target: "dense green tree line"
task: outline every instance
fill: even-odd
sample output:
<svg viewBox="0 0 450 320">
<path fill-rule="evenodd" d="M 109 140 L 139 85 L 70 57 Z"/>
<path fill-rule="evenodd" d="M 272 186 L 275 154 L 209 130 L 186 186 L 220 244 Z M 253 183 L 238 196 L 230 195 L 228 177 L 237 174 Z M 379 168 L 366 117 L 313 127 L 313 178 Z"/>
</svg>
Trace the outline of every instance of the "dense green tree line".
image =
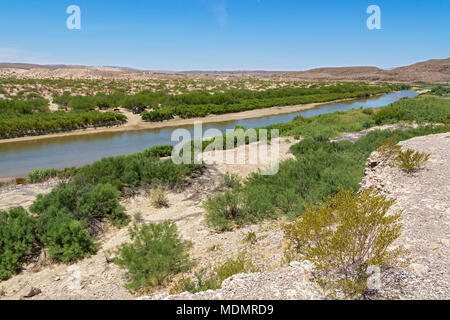
<svg viewBox="0 0 450 320">
<path fill-rule="evenodd" d="M 165 91 L 158 91 L 154 92 L 146 90 L 134 95 L 127 95 L 121 92 L 117 92 L 107 95 L 100 92 L 94 96 L 71 96 L 69 92 L 55 98 L 54 101 L 62 106 L 67 106 L 74 110 L 81 110 L 94 109 L 98 107 L 103 108 L 123 107 L 129 109 L 141 107 L 149 107 L 155 109 L 161 109 L 185 106 L 214 105 L 220 106 L 240 104 L 244 104 L 250 100 L 273 99 L 280 99 L 292 97 L 320 95 L 347 94 L 359 92 L 364 92 L 368 94 L 373 94 L 408 88 L 404 85 L 381 85 L 373 86 L 365 84 L 355 83 L 346 83 L 341 85 L 327 86 L 319 88 L 281 88 L 262 90 L 263 91 L 244 89 L 229 89 L 222 92 L 212 92 L 204 90 L 197 90 L 180 94 L 171 94 Z M 284 104 L 280 101 L 278 105 Z M 355 94 L 351 96 L 360 96 Z"/>
<path fill-rule="evenodd" d="M 29 115 L 35 113 L 45 113 L 50 112 L 48 105 L 48 100 L 43 99 L 38 97 L 38 98 L 30 100 L 0 100 L 0 119 L 24 115 Z"/>
<path fill-rule="evenodd" d="M 175 107 L 164 108 L 142 113 L 142 119 L 146 121 L 159 121 L 171 119 L 175 116 L 183 118 L 203 117 L 212 114 L 223 114 L 272 107 L 313 103 L 326 102 L 341 99 L 366 97 L 372 94 L 376 94 L 386 92 L 382 89 L 373 89 L 371 90 L 360 91 L 348 93 L 328 93 L 312 95 L 292 96 L 277 98 L 251 99 L 243 100 L 239 103 L 224 105 L 209 104 L 199 105 L 182 105 Z"/>
<path fill-rule="evenodd" d="M 82 129 L 94 126 L 110 126 L 122 124 L 127 120 L 126 116 L 121 114 L 110 112 L 103 113 L 98 111 L 80 112 L 60 112 L 47 113 L 25 114 L 20 116 L 8 117 L 0 117 L 0 138 L 5 139 L 33 135 L 38 135 L 63 131 Z"/>
</svg>

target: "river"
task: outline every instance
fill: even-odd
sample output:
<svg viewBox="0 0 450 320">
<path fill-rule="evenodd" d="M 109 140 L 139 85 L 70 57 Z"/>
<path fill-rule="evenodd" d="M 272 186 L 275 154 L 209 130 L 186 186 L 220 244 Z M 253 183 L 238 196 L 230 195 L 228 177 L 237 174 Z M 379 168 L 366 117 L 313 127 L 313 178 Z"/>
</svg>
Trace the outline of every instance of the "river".
<svg viewBox="0 0 450 320">
<path fill-rule="evenodd" d="M 171 141 L 172 132 L 178 128 L 173 128 L 111 133 L 93 133 L 92 135 L 70 136 L 31 141 L 25 141 L 0 144 L 0 178 L 9 177 L 24 177 L 34 169 L 46 169 L 51 168 L 60 169 L 73 166 L 80 166 L 91 163 L 106 157 L 128 154 L 142 151 L 156 145 L 173 144 L 178 143 Z M 312 117 L 317 115 L 362 108 L 374 108 L 388 105 L 403 98 L 413 98 L 419 94 L 411 91 L 401 91 L 393 93 L 386 94 L 366 99 L 326 104 L 316 108 L 293 113 L 218 123 L 204 124 L 203 130 L 214 128 L 224 132 L 228 129 L 233 129 L 237 124 L 249 128 L 261 127 L 273 124 L 290 122 L 295 116 Z M 185 128 L 193 132 L 193 127 L 189 126 Z"/>
</svg>

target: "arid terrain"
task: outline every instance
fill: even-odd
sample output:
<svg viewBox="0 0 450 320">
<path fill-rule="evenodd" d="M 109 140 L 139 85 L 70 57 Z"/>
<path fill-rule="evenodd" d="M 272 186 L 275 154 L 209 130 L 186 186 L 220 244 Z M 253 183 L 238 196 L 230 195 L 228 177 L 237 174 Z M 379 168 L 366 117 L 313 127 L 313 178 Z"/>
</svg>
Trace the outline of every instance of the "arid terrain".
<svg viewBox="0 0 450 320">
<path fill-rule="evenodd" d="M 25 79 L 61 78 L 70 79 L 131 79 L 135 80 L 156 79 L 176 79 L 191 78 L 220 79 L 239 79 L 254 78 L 290 81 L 378 81 L 407 82 L 450 83 L 450 58 L 429 60 L 408 66 L 395 68 L 391 70 L 385 70 L 375 67 L 366 66 L 356 67 L 320 68 L 304 71 L 293 71 L 289 72 L 275 71 L 195 71 L 173 72 L 144 71 L 125 68 L 101 67 L 71 66 L 60 65 L 48 66 L 28 64 L 0 63 L 0 77 L 15 77 Z"/>
<path fill-rule="evenodd" d="M 272 159 L 261 159 L 258 165 L 240 165 L 208 164 L 205 174 L 192 180 L 190 186 L 182 192 L 170 192 L 168 208 L 155 209 L 150 206 L 147 191 L 143 190 L 137 195 L 123 202 L 128 214 L 142 213 L 143 223 L 157 222 L 169 219 L 176 222 L 183 237 L 194 242 L 193 256 L 200 267 L 211 265 L 243 252 L 249 252 L 261 272 L 236 275 L 224 282 L 221 290 L 195 294 L 185 293 L 173 296 L 168 294 L 171 284 L 157 290 L 157 295 L 140 298 L 148 299 L 324 299 L 323 293 L 315 283 L 311 265 L 307 262 L 293 262 L 287 265 L 283 262 L 284 245 L 282 228 L 284 220 L 254 224 L 230 232 L 216 233 L 205 226 L 203 203 L 207 196 L 222 190 L 221 177 L 226 173 L 232 172 L 245 177 L 251 172 L 266 166 Z M 406 269 L 391 269 L 383 275 L 382 297 L 406 299 L 448 299 L 450 280 L 448 275 L 450 238 L 449 219 L 449 201 L 448 194 L 450 186 L 449 167 L 450 133 L 415 138 L 401 143 L 402 147 L 431 153 L 431 158 L 425 167 L 415 174 L 409 175 L 397 168 L 392 168 L 379 159 L 378 153 L 374 152 L 367 162 L 366 174 L 360 188 L 374 188 L 398 200 L 392 210 L 404 209 L 402 236 L 394 245 L 403 244 L 411 252 L 411 265 Z M 18 299 L 33 286 L 42 292 L 31 299 L 131 299 L 135 297 L 123 287 L 125 283 L 124 272 L 108 260 L 108 251 L 129 240 L 127 230 L 108 227 L 101 239 L 102 249 L 90 258 L 71 265 L 49 264 L 44 256 L 25 267 L 24 271 L 1 284 L 5 291 L 3 299 Z M 5 188 L 0 191 L 0 209 L 4 210 L 16 205 L 29 206 L 38 192 L 46 193 L 55 185 L 56 181 L 43 184 Z M 282 160 L 292 158 L 288 148 L 299 141 L 292 138 L 284 138 L 279 140 Z M 74 289 L 72 281 L 73 270 L 79 270 L 82 281 Z M 250 244 L 244 240 L 249 232 L 254 232 L 258 240 Z M 343 135 L 344 139 L 354 141 L 354 135 Z M 245 150 L 230 150 L 238 155 Z M 205 159 L 212 159 L 214 154 L 206 154 Z M 388 126 L 378 129 L 393 129 Z M 364 131 L 358 137 L 368 133 Z"/>
</svg>

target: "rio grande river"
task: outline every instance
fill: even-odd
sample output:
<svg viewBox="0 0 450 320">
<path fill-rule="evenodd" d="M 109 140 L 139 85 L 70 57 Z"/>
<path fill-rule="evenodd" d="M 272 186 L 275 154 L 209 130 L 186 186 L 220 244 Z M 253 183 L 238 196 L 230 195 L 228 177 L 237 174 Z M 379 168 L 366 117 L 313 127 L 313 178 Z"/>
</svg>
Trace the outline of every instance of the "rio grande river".
<svg viewBox="0 0 450 320">
<path fill-rule="evenodd" d="M 173 128 L 128 132 L 104 133 L 93 133 L 92 135 L 70 136 L 41 140 L 16 142 L 0 144 L 0 178 L 9 177 L 24 177 L 31 171 L 35 169 L 46 169 L 50 168 L 61 169 L 65 167 L 79 166 L 93 162 L 105 157 L 128 154 L 142 151 L 156 145 L 173 144 L 179 143 L 171 141 L 172 132 L 177 129 Z M 326 104 L 316 108 L 294 113 L 219 123 L 203 124 L 203 130 L 214 128 L 224 132 L 228 129 L 232 129 L 239 125 L 249 128 L 261 127 L 273 124 L 290 122 L 296 116 L 310 117 L 318 115 L 361 108 L 373 108 L 385 106 L 403 98 L 411 98 L 417 96 L 417 93 L 410 91 L 401 91 L 396 93 L 385 94 L 368 99 Z M 186 127 L 193 135 L 193 126 Z"/>
</svg>

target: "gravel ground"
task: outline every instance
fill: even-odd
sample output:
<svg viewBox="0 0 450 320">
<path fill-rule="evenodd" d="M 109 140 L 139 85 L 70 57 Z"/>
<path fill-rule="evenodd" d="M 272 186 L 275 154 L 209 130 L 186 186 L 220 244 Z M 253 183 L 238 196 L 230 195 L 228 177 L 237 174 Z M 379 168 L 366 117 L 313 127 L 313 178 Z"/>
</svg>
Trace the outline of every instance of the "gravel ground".
<svg viewBox="0 0 450 320">
<path fill-rule="evenodd" d="M 408 174 L 397 168 L 391 168 L 387 161 L 383 161 L 378 153 L 374 152 L 367 161 L 366 175 L 361 184 L 361 188 L 375 188 L 380 192 L 398 200 L 391 210 L 396 211 L 403 209 L 403 225 L 402 234 L 395 245 L 402 245 L 410 251 L 411 263 L 409 267 L 403 270 L 390 270 L 383 275 L 385 283 L 383 290 L 385 295 L 405 299 L 450 299 L 450 275 L 449 271 L 450 259 L 450 133 L 440 134 L 414 138 L 400 143 L 403 150 L 410 149 L 431 154 L 430 159 L 422 169 L 412 174 Z"/>
</svg>

